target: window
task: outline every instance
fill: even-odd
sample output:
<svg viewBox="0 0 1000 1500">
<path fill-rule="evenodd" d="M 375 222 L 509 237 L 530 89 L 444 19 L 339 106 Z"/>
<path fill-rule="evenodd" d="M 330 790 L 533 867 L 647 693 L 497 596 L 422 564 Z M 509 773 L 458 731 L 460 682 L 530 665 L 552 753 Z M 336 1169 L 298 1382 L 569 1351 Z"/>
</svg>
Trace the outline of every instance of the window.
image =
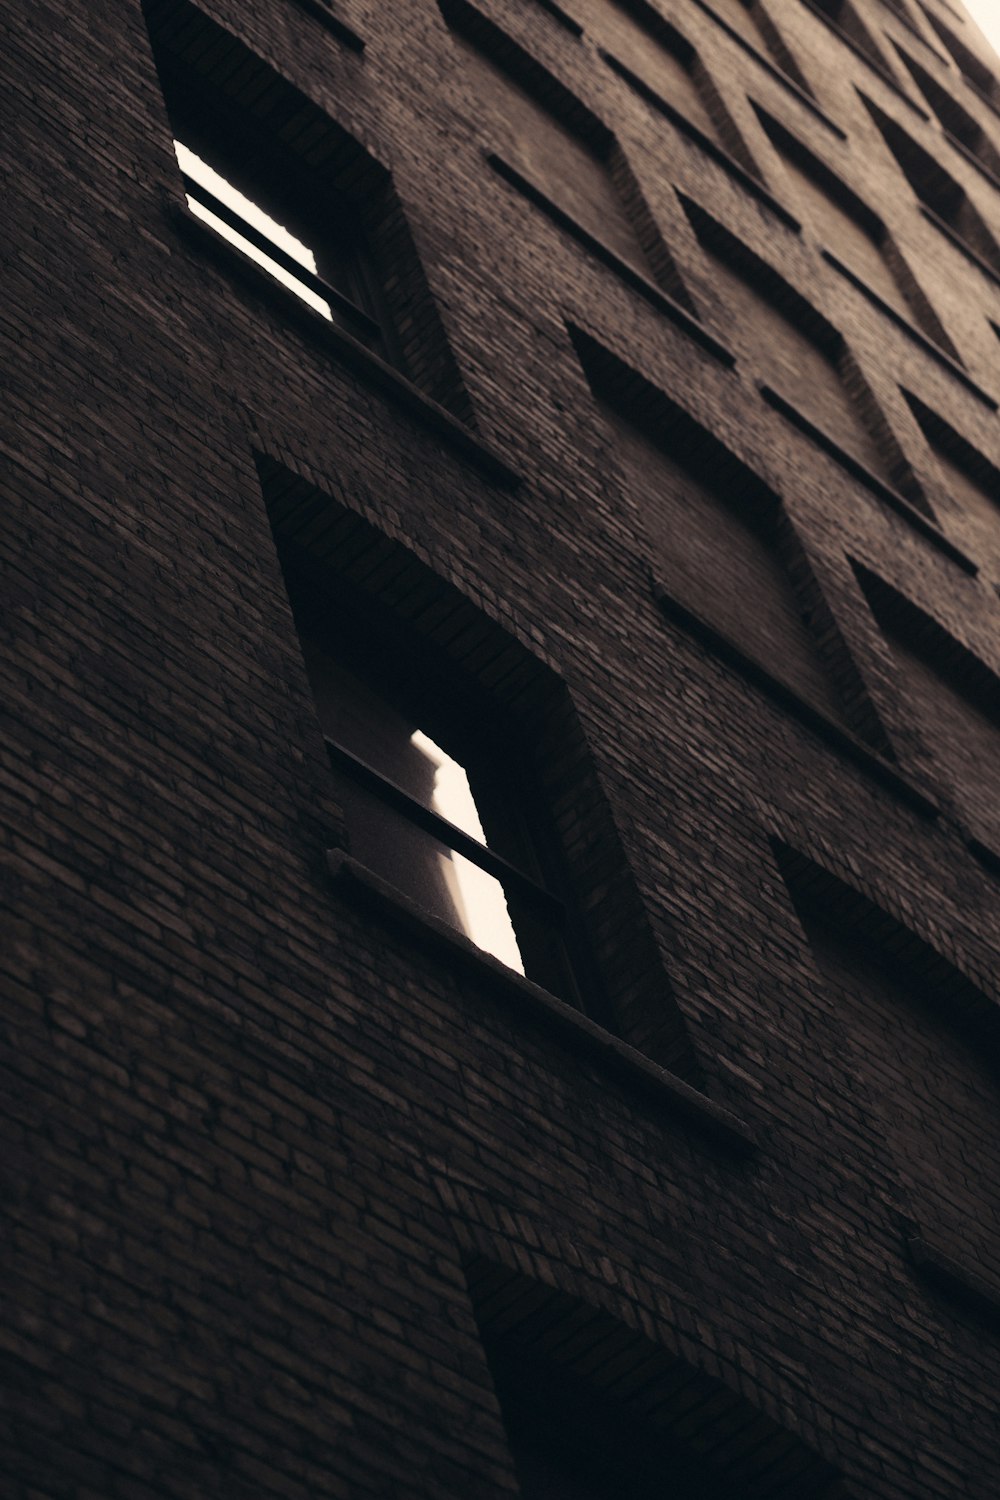
<svg viewBox="0 0 1000 1500">
<path fill-rule="evenodd" d="M 862 55 L 879 73 L 888 74 L 888 69 L 882 54 L 868 29 L 849 0 L 809 0 L 810 7 L 825 19 L 855 51 Z"/>
<path fill-rule="evenodd" d="M 909 481 L 887 426 L 841 336 L 805 298 L 747 246 L 691 199 L 681 196 L 682 205 L 701 246 L 712 261 L 713 283 L 732 330 L 732 338 L 741 342 L 748 362 L 762 378 L 763 382 L 838 447 L 878 477 L 909 488 Z"/>
<path fill-rule="evenodd" d="M 956 352 L 940 322 L 883 222 L 827 165 L 809 151 L 790 131 L 755 104 L 754 109 L 763 127 L 780 156 L 802 210 L 821 237 L 823 248 L 840 269 L 845 265 L 877 297 L 914 322 L 954 359 Z"/>
<path fill-rule="evenodd" d="M 994 278 L 1000 277 L 1000 246 L 961 186 L 940 165 L 936 160 L 870 100 L 862 96 L 864 103 L 886 144 L 922 205 L 925 213 L 960 248 L 969 250 L 976 262 Z"/>
<path fill-rule="evenodd" d="M 626 78 L 635 77 L 697 131 L 723 147 L 746 170 L 756 173 L 756 167 L 719 93 L 692 44 L 646 0 L 591 0 L 587 12 L 590 32 L 607 49 L 608 59 Z"/>
<path fill-rule="evenodd" d="M 988 577 L 1000 582 L 1000 469 L 917 397 L 904 390 L 903 395 L 934 455 L 943 480 L 937 491 L 937 506 L 948 534 L 982 566 Z"/>
<path fill-rule="evenodd" d="M 301 645 L 330 759 L 344 824 L 330 840 L 419 905 L 546 989 L 698 1088 L 704 1080 L 664 969 L 662 952 L 636 885 L 573 698 L 537 640 L 530 648 L 510 626 L 507 605 L 480 604 L 378 524 L 274 457 L 258 451 L 254 458 L 297 633 L 289 647 Z M 347 467 L 336 481 L 348 495 L 355 482 Z M 391 530 L 399 526 L 393 495 Z"/>
<path fill-rule="evenodd" d="M 840 1096 L 862 1098 L 871 1112 L 872 1136 L 917 1220 L 950 1256 L 996 1285 L 1000 1274 L 1000 1185 L 993 1170 L 1000 1119 L 1000 1088 L 990 1020 L 993 1004 L 947 956 L 856 887 L 845 883 L 799 851 L 774 840 L 777 862 L 829 998 L 811 992 L 808 1003 L 820 1012 L 807 1020 L 813 1045 L 824 1048 L 830 1088 Z M 900 913 L 913 919 L 916 911 L 905 900 Z M 928 918 L 925 931 L 936 931 Z"/>
<path fill-rule="evenodd" d="M 572 329 L 572 338 L 598 408 L 608 425 L 629 495 L 639 509 L 657 582 L 669 598 L 761 666 L 829 718 L 848 723 L 858 735 L 884 749 L 878 727 L 807 558 L 776 494 L 668 397 L 584 333 Z"/>
<path fill-rule="evenodd" d="M 951 635 L 936 620 L 859 563 L 853 563 L 855 573 L 892 656 L 896 695 L 903 700 L 910 723 L 916 727 L 917 736 L 911 735 L 907 752 L 912 770 L 946 789 L 953 810 L 978 840 L 1000 853 L 1000 680 L 984 659 Z"/>
<path fill-rule="evenodd" d="M 711 0 L 711 5 L 706 7 L 715 18 L 720 21 L 755 54 L 762 55 L 798 88 L 811 93 L 811 87 L 760 0 Z"/>
<path fill-rule="evenodd" d="M 360 596 L 333 605 L 301 579 L 286 574 L 306 666 L 348 832 L 350 855 L 434 916 L 457 929 L 483 950 L 563 999 L 591 1013 L 602 1009 L 563 895 L 555 838 L 525 751 L 488 696 L 402 636 Z"/>
<path fill-rule="evenodd" d="M 991 69 L 946 25 L 926 6 L 922 6 L 926 18 L 942 43 L 948 50 L 968 84 L 995 106 L 1000 106 L 1000 84 Z"/>
<path fill-rule="evenodd" d="M 1000 155 L 979 123 L 924 69 L 897 44 L 897 51 L 952 142 L 974 157 L 977 161 L 996 177 L 1000 177 Z"/>
<path fill-rule="evenodd" d="M 640 187 L 614 135 L 597 116 L 504 31 L 465 0 L 437 0 L 451 33 L 472 108 L 471 115 L 498 155 L 501 174 L 511 181 L 510 168 L 521 190 L 537 203 L 541 197 L 572 234 L 574 225 L 594 245 L 633 272 L 652 280 L 689 311 L 694 310 Z"/>
<path fill-rule="evenodd" d="M 460 420 L 472 424 L 475 416 L 388 168 L 347 132 L 332 115 L 296 88 L 237 37 L 187 0 L 143 0 L 143 11 L 191 215 L 202 221 L 198 238 L 235 269 L 244 258 L 257 264 L 238 284 L 249 283 L 253 300 L 238 312 L 233 300 L 234 336 L 259 316 L 259 295 L 270 277 L 283 285 L 277 299 L 279 316 L 298 299 L 315 313 L 314 327 L 332 324 L 397 368 L 407 379 Z M 326 340 L 326 349 L 354 360 L 354 368 L 383 380 L 372 362 L 356 359 L 340 340 Z"/>
<path fill-rule="evenodd" d="M 485 1362 L 523 1500 L 750 1500 L 832 1500 L 843 1492 L 838 1473 L 827 1460 L 722 1381 L 688 1361 L 694 1344 L 686 1339 L 683 1354 L 668 1317 L 658 1321 L 656 1343 L 604 1309 L 483 1255 L 467 1258 L 464 1269 Z"/>
<path fill-rule="evenodd" d="M 161 74 L 189 207 L 194 214 L 319 313 L 381 353 L 387 353 L 380 293 L 355 205 L 310 169 L 293 151 L 224 98 L 175 73 L 161 62 Z"/>
</svg>

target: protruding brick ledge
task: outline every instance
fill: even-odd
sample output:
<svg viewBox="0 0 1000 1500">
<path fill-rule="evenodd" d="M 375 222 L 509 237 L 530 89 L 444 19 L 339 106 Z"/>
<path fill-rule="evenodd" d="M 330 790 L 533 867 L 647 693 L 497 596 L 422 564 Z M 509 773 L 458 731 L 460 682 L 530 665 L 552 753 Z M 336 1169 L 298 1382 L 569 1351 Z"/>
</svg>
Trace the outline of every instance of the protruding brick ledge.
<svg viewBox="0 0 1000 1500">
<path fill-rule="evenodd" d="M 757 1150 L 757 1142 L 748 1126 L 734 1113 L 715 1102 L 561 1000 L 478 948 L 473 942 L 340 849 L 327 850 L 327 865 L 337 889 L 351 900 L 404 928 L 407 932 L 452 957 L 503 994 L 504 999 L 536 1023 L 556 1033 L 562 1044 L 579 1052 L 672 1115 L 702 1132 L 737 1156 L 747 1157 Z"/>
<path fill-rule="evenodd" d="M 975 382 L 959 364 L 857 275 L 831 252 L 821 247 L 820 254 L 837 272 L 860 292 L 888 318 L 993 412 L 997 411 L 1000 403 Z"/>
<path fill-rule="evenodd" d="M 995 1331 L 1000 1332 L 1000 1288 L 987 1281 L 976 1272 L 939 1250 L 916 1231 L 905 1234 L 906 1247 L 914 1267 L 925 1281 L 936 1290 L 964 1306 Z"/>
<path fill-rule="evenodd" d="M 488 152 L 485 157 L 493 170 L 587 250 L 593 256 L 615 272 L 621 279 L 685 332 L 695 342 L 729 369 L 736 364 L 735 356 L 717 340 L 685 309 L 665 292 L 588 231 L 517 170 L 495 153 Z"/>
<path fill-rule="evenodd" d="M 970 576 L 978 576 L 979 566 L 944 535 L 939 528 L 893 488 L 887 484 L 770 386 L 761 383 L 758 388 L 763 399 L 837 462 L 843 469 L 867 488 Z"/>
<path fill-rule="evenodd" d="M 940 809 L 931 796 L 916 785 L 843 726 L 816 707 L 729 638 L 671 595 L 662 584 L 654 580 L 652 586 L 653 595 L 663 614 L 768 695 L 810 728 L 826 743 L 843 752 L 878 782 L 923 816 L 932 819 L 939 817 Z"/>
<path fill-rule="evenodd" d="M 195 244 L 200 254 L 214 261 L 229 279 L 241 282 L 252 292 L 280 308 L 281 316 L 307 337 L 322 344 L 340 363 L 375 388 L 380 390 L 494 482 L 513 489 L 522 484 L 522 477 L 513 467 L 452 414 L 417 387 L 399 371 L 336 324 L 325 319 L 240 250 L 194 216 L 184 204 L 170 204 L 170 219 L 183 237 Z"/>
</svg>

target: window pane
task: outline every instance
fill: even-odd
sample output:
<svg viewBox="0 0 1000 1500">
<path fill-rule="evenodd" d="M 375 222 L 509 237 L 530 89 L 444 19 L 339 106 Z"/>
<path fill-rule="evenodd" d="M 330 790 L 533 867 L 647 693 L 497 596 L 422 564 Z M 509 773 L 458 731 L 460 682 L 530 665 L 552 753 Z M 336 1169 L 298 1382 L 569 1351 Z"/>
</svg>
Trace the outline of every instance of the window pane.
<svg viewBox="0 0 1000 1500">
<path fill-rule="evenodd" d="M 463 856 L 451 853 L 450 872 L 464 913 L 464 930 L 478 946 L 522 974 L 524 969 L 502 887 L 498 881 Z M 484 845 L 486 840 L 465 769 L 418 729 L 411 737 L 411 742 L 436 767 L 432 795 L 432 809 Z"/>
<path fill-rule="evenodd" d="M 178 164 L 186 175 L 208 191 L 286 254 L 314 273 L 318 269 L 313 251 L 267 214 L 181 142 L 174 140 Z M 186 201 L 193 214 L 207 223 L 223 238 L 241 250 L 315 310 L 332 320 L 329 304 L 282 266 L 189 194 Z"/>
<path fill-rule="evenodd" d="M 428 912 L 455 927 L 480 947 L 520 974 L 525 972 L 507 908 L 506 896 L 500 882 L 420 828 L 341 772 L 333 773 L 348 828 L 352 855 L 398 888 Z"/>
</svg>

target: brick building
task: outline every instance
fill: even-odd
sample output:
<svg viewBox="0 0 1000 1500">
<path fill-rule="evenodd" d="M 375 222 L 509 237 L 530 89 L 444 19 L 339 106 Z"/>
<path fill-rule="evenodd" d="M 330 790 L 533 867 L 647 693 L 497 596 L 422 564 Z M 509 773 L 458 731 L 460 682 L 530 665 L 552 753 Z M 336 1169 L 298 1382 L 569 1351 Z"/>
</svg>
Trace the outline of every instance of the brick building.
<svg viewBox="0 0 1000 1500">
<path fill-rule="evenodd" d="M 12 238 L 3 321 L 10 335 L 5 521 L 4 912 L 5 1496 L 113 1500 L 500 1496 L 696 1500 L 991 1500 L 1000 1490 L 1000 1032 L 995 961 L 1000 860 L 1000 65 L 953 0 L 96 0 L 86 5 L 12 6 L 5 49 Z"/>
</svg>

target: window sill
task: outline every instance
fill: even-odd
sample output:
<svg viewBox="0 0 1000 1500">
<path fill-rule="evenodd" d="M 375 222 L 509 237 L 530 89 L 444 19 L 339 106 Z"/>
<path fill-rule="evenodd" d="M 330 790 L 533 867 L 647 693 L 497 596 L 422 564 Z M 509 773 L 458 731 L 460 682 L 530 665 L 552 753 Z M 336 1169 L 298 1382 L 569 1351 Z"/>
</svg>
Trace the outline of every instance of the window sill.
<svg viewBox="0 0 1000 1500">
<path fill-rule="evenodd" d="M 829 117 L 809 94 L 785 72 L 762 53 L 703 0 L 694 0 L 700 9 L 726 34 L 767 72 L 788 90 L 842 141 L 847 139 L 846 133 Z"/>
<path fill-rule="evenodd" d="M 640 1090 L 670 1114 L 708 1135 L 718 1144 L 740 1156 L 750 1156 L 758 1146 L 750 1130 L 740 1118 L 655 1063 L 565 1003 L 484 952 L 462 934 L 424 910 L 402 892 L 339 849 L 327 851 L 327 864 L 337 889 L 350 900 L 403 927 L 409 933 L 455 959 L 501 991 L 505 999 L 538 1024 L 556 1033 L 564 1042 L 633 1089 Z"/>
<path fill-rule="evenodd" d="M 933 799 L 847 729 L 814 705 L 716 628 L 674 597 L 660 582 L 653 580 L 653 596 L 664 615 L 721 660 L 795 716 L 822 740 L 840 751 L 882 785 L 923 816 L 930 819 L 938 817 L 941 810 Z"/>
<path fill-rule="evenodd" d="M 907 521 L 909 525 L 971 576 L 978 576 L 979 566 L 954 544 L 928 519 L 907 500 L 883 481 L 771 387 L 761 383 L 758 388 L 764 400 L 831 457 L 849 474 L 865 486 L 890 509 Z"/>
<path fill-rule="evenodd" d="M 996 269 L 974 248 L 931 208 L 925 203 L 921 202 L 919 206 L 922 214 L 958 251 L 996 285 L 1000 287 L 1000 272 Z"/>
<path fill-rule="evenodd" d="M 811 0 L 800 0 L 807 10 L 812 14 L 877 76 L 915 113 L 926 122 L 930 119 L 929 114 L 911 98 L 895 79 L 886 65 L 870 54 L 817 5 Z"/>
<path fill-rule="evenodd" d="M 400 372 L 344 330 L 312 310 L 300 298 L 242 252 L 196 218 L 184 204 L 171 203 L 171 218 L 179 233 L 219 267 L 229 282 L 238 281 L 251 292 L 279 308 L 284 319 L 311 339 L 316 340 L 369 385 L 379 389 L 493 481 L 514 489 L 522 482 L 521 475 L 442 406 L 421 391 Z"/>
<path fill-rule="evenodd" d="M 998 402 L 978 385 L 957 362 L 853 272 L 828 250 L 821 248 L 820 253 L 829 264 L 898 327 L 985 405 L 995 412 L 998 408 Z"/>
<path fill-rule="evenodd" d="M 615 57 L 603 49 L 599 49 L 599 54 L 606 64 L 636 93 L 654 109 L 665 117 L 678 131 L 686 136 L 740 184 L 743 189 L 763 203 L 775 216 L 796 233 L 801 233 L 801 224 L 783 206 L 760 181 L 725 150 L 690 121 Z"/>
<path fill-rule="evenodd" d="M 680 328 L 697 344 L 728 368 L 735 367 L 735 356 L 701 326 L 696 319 L 666 293 L 589 232 L 518 171 L 495 153 L 488 152 L 486 158 L 492 169 L 518 192 L 585 248 L 591 255 L 613 271 L 629 286 Z"/>
<path fill-rule="evenodd" d="M 359 54 L 364 51 L 365 42 L 355 31 L 328 9 L 322 0 L 294 0 L 295 4 L 318 20 L 342 45 Z"/>
<path fill-rule="evenodd" d="M 1000 1288 L 996 1287 L 973 1271 L 934 1247 L 919 1232 L 906 1234 L 905 1242 L 912 1264 L 920 1275 L 931 1287 L 959 1303 L 989 1326 L 1000 1333 Z"/>
</svg>

